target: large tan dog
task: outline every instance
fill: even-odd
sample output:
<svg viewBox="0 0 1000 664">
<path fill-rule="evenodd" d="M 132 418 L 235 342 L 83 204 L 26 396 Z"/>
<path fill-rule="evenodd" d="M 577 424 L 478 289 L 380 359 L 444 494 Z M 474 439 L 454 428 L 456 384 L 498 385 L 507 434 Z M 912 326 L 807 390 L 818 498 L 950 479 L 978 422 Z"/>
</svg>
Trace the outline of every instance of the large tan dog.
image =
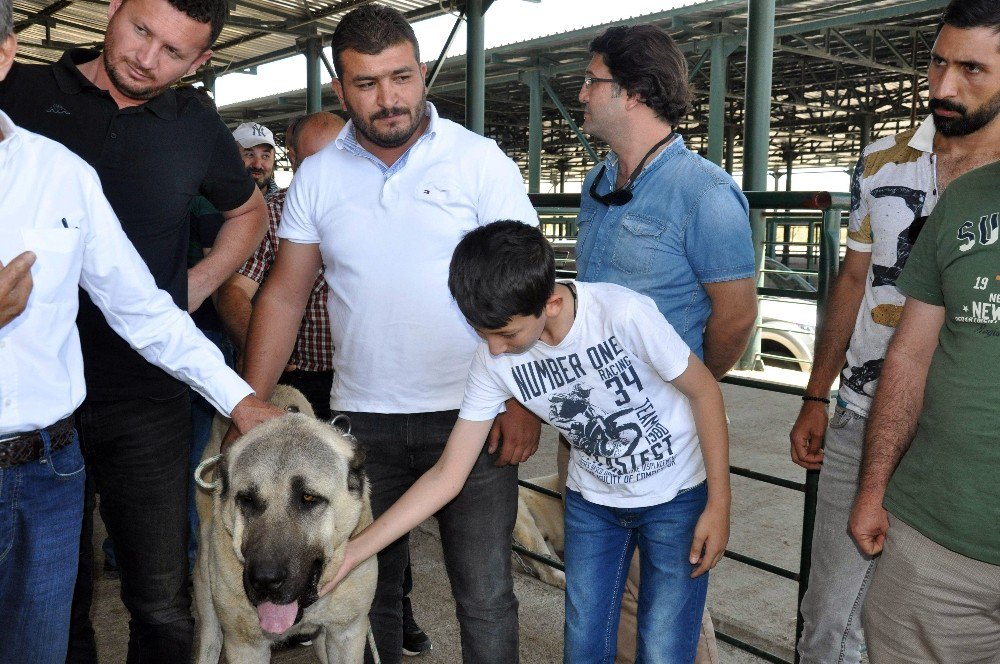
<svg viewBox="0 0 1000 664">
<path fill-rule="evenodd" d="M 513 536 L 516 543 L 531 551 L 549 556 L 560 562 L 564 547 L 563 505 L 561 500 L 522 486 L 518 490 L 518 510 Z M 564 589 L 566 585 L 564 572 L 527 557 L 513 553 L 515 563 L 520 562 L 528 573 L 551 585 Z M 558 474 L 525 480 L 532 484 L 555 491 L 560 491 Z"/>
<path fill-rule="evenodd" d="M 230 664 L 268 663 L 272 644 L 297 634 L 312 637 L 322 663 L 358 664 L 362 662 L 368 625 L 367 615 L 375 592 L 377 569 L 374 558 L 362 564 L 332 592 L 319 599 L 318 590 L 332 578 L 341 564 L 345 542 L 372 521 L 362 454 L 355 442 L 330 425 L 311 417 L 311 409 L 299 392 L 279 386 L 271 402 L 282 407 L 296 405 L 305 413 L 292 413 L 262 424 L 236 441 L 217 465 L 217 483 L 211 494 L 210 510 L 205 495 L 199 498 L 200 546 L 195 575 L 195 602 L 199 619 L 197 664 L 216 664 L 222 652 Z M 217 453 L 225 422 L 217 422 L 205 459 Z"/>
</svg>

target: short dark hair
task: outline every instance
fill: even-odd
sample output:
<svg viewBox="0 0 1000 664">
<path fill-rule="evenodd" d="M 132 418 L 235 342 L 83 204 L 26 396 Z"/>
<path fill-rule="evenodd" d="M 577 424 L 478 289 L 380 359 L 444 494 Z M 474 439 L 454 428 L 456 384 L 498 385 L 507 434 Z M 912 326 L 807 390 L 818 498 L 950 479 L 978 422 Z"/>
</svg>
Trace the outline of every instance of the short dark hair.
<svg viewBox="0 0 1000 664">
<path fill-rule="evenodd" d="M 419 48 L 415 34 L 403 14 L 396 9 L 372 3 L 362 6 L 346 14 L 337 25 L 332 36 L 333 64 L 338 78 L 342 78 L 341 54 L 349 49 L 368 55 L 376 55 L 388 48 L 404 42 L 409 42 L 413 48 L 415 59 L 420 62 Z"/>
<path fill-rule="evenodd" d="M 555 262 L 552 247 L 538 228 L 518 221 L 500 220 L 480 227 L 466 234 L 454 251 L 449 270 L 449 288 L 465 318 L 475 329 L 492 330 L 503 328 L 515 316 L 540 316 L 555 287 Z"/>
<path fill-rule="evenodd" d="M 219 36 L 229 16 L 228 0 L 168 0 L 172 6 L 181 11 L 197 22 L 210 24 L 210 36 L 206 48 L 210 48 Z"/>
<path fill-rule="evenodd" d="M 995 0 L 952 0 L 945 9 L 942 14 L 939 27 L 946 25 L 961 29 L 986 28 L 990 29 L 996 34 L 1000 34 L 1000 3 Z"/>
<path fill-rule="evenodd" d="M 12 0 L 0 0 L 0 42 L 5 41 L 9 36 L 13 34 L 13 23 Z"/>
<path fill-rule="evenodd" d="M 600 54 L 616 82 L 630 94 L 635 94 L 661 118 L 674 126 L 686 114 L 691 98 L 686 59 L 672 38 L 659 28 L 652 25 L 611 27 L 594 39 L 589 46 L 590 53 Z"/>
<path fill-rule="evenodd" d="M 227 0 L 168 0 L 169 4 L 195 21 L 210 25 L 210 36 L 208 42 L 203 50 L 206 50 L 212 46 L 220 34 L 228 18 L 229 12 Z"/>
</svg>

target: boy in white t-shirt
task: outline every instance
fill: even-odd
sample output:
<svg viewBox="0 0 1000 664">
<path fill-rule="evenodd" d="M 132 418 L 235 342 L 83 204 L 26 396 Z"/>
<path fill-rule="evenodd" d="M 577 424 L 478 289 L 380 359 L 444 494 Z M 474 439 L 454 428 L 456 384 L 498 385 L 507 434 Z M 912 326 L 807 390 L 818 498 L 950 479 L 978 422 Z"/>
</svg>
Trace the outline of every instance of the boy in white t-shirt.
<svg viewBox="0 0 1000 664">
<path fill-rule="evenodd" d="M 437 511 L 460 491 L 496 417 L 511 396 L 561 431 L 573 446 L 567 487 L 565 549 L 567 587 L 565 662 L 613 662 L 619 608 L 629 561 L 638 545 L 643 578 L 639 599 L 637 660 L 688 662 L 694 661 L 709 571 L 722 558 L 728 538 L 730 501 L 727 430 L 722 395 L 711 373 L 689 349 L 648 297 L 609 283 L 556 283 L 552 249 L 538 229 L 515 221 L 499 221 L 469 232 L 455 250 L 450 267 L 449 287 L 464 315 L 484 341 L 473 360 L 461 413 L 441 458 L 398 502 L 348 545 L 338 581 L 357 565 Z"/>
</svg>

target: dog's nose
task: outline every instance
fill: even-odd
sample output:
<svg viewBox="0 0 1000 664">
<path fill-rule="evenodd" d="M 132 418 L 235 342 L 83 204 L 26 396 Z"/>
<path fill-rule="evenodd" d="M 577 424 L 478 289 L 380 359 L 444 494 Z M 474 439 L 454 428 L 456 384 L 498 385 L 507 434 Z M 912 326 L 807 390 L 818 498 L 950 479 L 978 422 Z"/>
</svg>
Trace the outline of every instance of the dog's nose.
<svg viewBox="0 0 1000 664">
<path fill-rule="evenodd" d="M 287 571 L 284 565 L 270 562 L 263 562 L 256 565 L 251 569 L 249 575 L 251 584 L 256 592 L 264 596 L 268 595 L 281 589 L 287 578 Z"/>
</svg>

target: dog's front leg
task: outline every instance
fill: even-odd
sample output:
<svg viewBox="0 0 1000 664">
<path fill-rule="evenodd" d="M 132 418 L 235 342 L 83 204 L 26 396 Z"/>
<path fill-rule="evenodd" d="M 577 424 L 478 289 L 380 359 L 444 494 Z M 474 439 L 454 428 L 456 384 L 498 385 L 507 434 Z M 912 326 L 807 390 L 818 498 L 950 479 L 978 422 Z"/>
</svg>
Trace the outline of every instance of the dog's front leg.
<svg viewBox="0 0 1000 664">
<path fill-rule="evenodd" d="M 223 650 L 225 654 L 226 660 L 229 664 L 269 664 L 271 654 L 270 643 L 265 640 L 255 643 L 237 642 L 237 639 L 231 638 L 226 638 L 223 643 Z"/>
<path fill-rule="evenodd" d="M 317 644 L 322 664 L 363 664 L 369 623 L 366 615 L 362 615 L 347 625 L 326 625 L 320 634 Z"/>
</svg>

